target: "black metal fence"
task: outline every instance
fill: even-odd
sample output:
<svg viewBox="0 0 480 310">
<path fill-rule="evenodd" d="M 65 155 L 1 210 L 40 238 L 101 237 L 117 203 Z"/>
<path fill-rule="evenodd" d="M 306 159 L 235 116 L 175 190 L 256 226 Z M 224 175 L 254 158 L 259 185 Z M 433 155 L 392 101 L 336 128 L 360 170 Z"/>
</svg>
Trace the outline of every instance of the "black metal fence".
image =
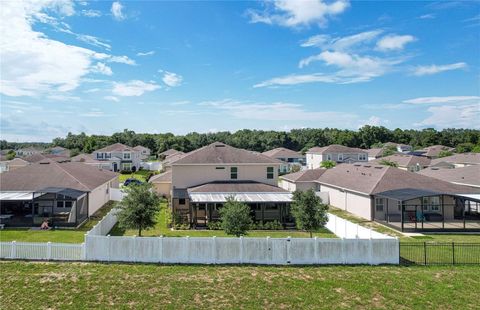
<svg viewBox="0 0 480 310">
<path fill-rule="evenodd" d="M 422 265 L 451 264 L 449 265 L 462 264 L 480 264 L 480 243 L 446 242 L 400 242 L 400 263 L 406 265 L 411 265 L 413 264 Z"/>
</svg>

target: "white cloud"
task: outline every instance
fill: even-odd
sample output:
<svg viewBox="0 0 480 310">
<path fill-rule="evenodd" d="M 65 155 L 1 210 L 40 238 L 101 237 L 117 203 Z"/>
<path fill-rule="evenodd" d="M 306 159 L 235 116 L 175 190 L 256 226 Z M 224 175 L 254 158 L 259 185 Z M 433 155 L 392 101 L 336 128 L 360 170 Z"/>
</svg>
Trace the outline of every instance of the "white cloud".
<svg viewBox="0 0 480 310">
<path fill-rule="evenodd" d="M 462 69 L 466 68 L 467 64 L 463 62 L 457 62 L 459 63 L 455 63 L 443 65 L 437 65 L 419 66 L 414 69 L 413 74 L 417 76 L 430 75 L 431 75 L 447 71 Z"/>
<path fill-rule="evenodd" d="M 69 16 L 75 13 L 71 1 L 52 0 L 37 2 L 26 2 L 12 1 L 2 2 L 2 9 L 0 13 L 0 55 L 2 70 L 0 85 L 0 93 L 9 96 L 37 96 L 43 93 L 52 95 L 56 92 L 65 92 L 70 91 L 78 87 L 85 76 L 92 72 L 98 71 L 98 67 L 94 60 L 104 60 L 108 62 L 121 62 L 129 64 L 135 64 L 132 60 L 125 56 L 115 56 L 95 52 L 91 50 L 49 39 L 45 34 L 33 30 L 32 25 L 37 22 L 56 23 L 56 19 L 45 14 L 45 10 L 54 11 L 63 16 Z"/>
<path fill-rule="evenodd" d="M 478 129 L 480 126 L 479 118 L 480 120 L 480 103 L 472 104 L 456 106 L 449 105 L 435 106 L 430 107 L 426 110 L 432 114 L 420 122 L 414 125 L 424 127 L 449 128 L 458 127 L 465 128 L 465 127 Z"/>
<path fill-rule="evenodd" d="M 383 119 L 377 116 L 372 116 L 366 120 L 362 120 L 359 125 L 358 128 L 360 128 L 366 125 L 375 126 L 383 126 L 389 124 L 390 122 L 389 120 Z"/>
<path fill-rule="evenodd" d="M 154 55 L 155 53 L 155 51 L 150 51 L 146 52 L 139 52 L 135 55 L 140 56 L 145 56 Z"/>
<path fill-rule="evenodd" d="M 434 19 L 436 17 L 435 14 L 426 14 L 419 16 L 419 19 Z"/>
<path fill-rule="evenodd" d="M 91 17 L 100 17 L 102 15 L 100 11 L 96 10 L 90 10 L 92 9 L 87 10 L 83 9 L 85 10 L 81 10 L 81 14 L 84 16 Z"/>
<path fill-rule="evenodd" d="M 106 100 L 117 102 L 119 102 L 119 99 L 117 97 L 113 96 L 104 96 L 103 98 Z"/>
<path fill-rule="evenodd" d="M 92 72 L 99 73 L 105 75 L 111 76 L 113 73 L 110 67 L 103 63 L 99 62 L 98 62 L 93 66 L 91 68 Z"/>
<path fill-rule="evenodd" d="M 318 82 L 333 83 L 339 80 L 331 76 L 327 76 L 320 73 L 315 73 L 313 74 L 299 74 L 301 75 L 293 74 L 289 75 L 280 77 L 276 77 L 256 84 L 252 87 L 256 88 L 274 86 L 291 85 Z"/>
<path fill-rule="evenodd" d="M 164 72 L 164 74 L 162 78 L 162 80 L 167 86 L 172 87 L 176 87 L 181 85 L 183 79 L 182 76 L 172 72 L 164 71 L 160 70 L 160 72 Z"/>
<path fill-rule="evenodd" d="M 75 102 L 81 101 L 81 98 L 76 96 L 65 95 L 61 94 L 57 94 L 55 95 L 51 95 L 47 96 L 48 99 L 58 101 L 77 101 Z"/>
<path fill-rule="evenodd" d="M 123 6 L 120 2 L 116 1 L 117 2 L 113 2 L 111 8 L 111 12 L 114 18 L 115 19 L 119 21 L 124 20 L 125 18 L 125 16 L 123 12 Z"/>
<path fill-rule="evenodd" d="M 285 103 L 281 102 L 269 103 L 257 103 L 240 101 L 229 99 L 223 99 L 225 100 L 213 101 L 206 101 L 199 104 L 223 111 L 232 116 L 239 119 L 259 120 L 280 121 L 321 121 L 323 125 L 330 125 L 334 124 L 338 125 L 342 123 L 355 121 L 357 117 L 355 114 L 340 112 L 324 111 L 320 112 L 307 110 L 300 104 Z"/>
<path fill-rule="evenodd" d="M 160 86 L 156 84 L 152 83 L 146 83 L 142 81 L 138 80 L 133 80 L 123 83 L 115 82 L 112 90 L 113 94 L 120 96 L 141 96 L 146 92 L 153 91 L 160 88 Z"/>
<path fill-rule="evenodd" d="M 480 102 L 480 96 L 445 96 L 441 97 L 423 97 L 405 100 L 403 101 L 404 103 L 415 104 L 440 104 L 451 103 L 449 104 L 456 103 L 462 103 L 474 101 Z"/>
<path fill-rule="evenodd" d="M 79 40 L 88 44 L 90 44 L 94 46 L 105 48 L 105 49 L 110 50 L 111 49 L 111 45 L 102 41 L 102 40 L 94 36 L 82 34 L 77 34 L 76 36 L 78 40 Z"/>
<path fill-rule="evenodd" d="M 384 51 L 401 50 L 405 47 L 406 44 L 416 41 L 415 37 L 411 35 L 387 35 L 382 38 L 377 42 L 376 49 L 380 51 Z"/>
<path fill-rule="evenodd" d="M 348 36 L 332 38 L 328 35 L 316 35 L 311 37 L 304 41 L 301 45 L 303 47 L 318 47 L 324 49 L 329 49 L 337 51 L 344 51 L 356 46 L 363 44 L 366 44 L 370 42 L 383 32 L 383 30 L 372 30 Z"/>
<path fill-rule="evenodd" d="M 308 25 L 315 24 L 321 26 L 326 26 L 328 19 L 344 12 L 349 6 L 349 2 L 345 0 L 339 0 L 327 2 L 322 0 L 296 1 L 282 0 L 277 0 L 272 3 L 266 2 L 267 8 L 263 12 L 261 11 L 251 9 L 247 11 L 251 23 L 257 23 L 274 24 L 287 27 L 310 26 Z"/>
</svg>

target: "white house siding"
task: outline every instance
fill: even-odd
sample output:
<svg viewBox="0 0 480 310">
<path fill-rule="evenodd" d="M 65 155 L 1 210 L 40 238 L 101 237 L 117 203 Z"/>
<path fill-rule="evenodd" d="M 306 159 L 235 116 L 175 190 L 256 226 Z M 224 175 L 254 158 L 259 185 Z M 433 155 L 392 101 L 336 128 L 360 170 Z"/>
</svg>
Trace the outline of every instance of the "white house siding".
<svg viewBox="0 0 480 310">
<path fill-rule="evenodd" d="M 281 180 L 279 183 L 279 187 L 280 187 L 291 192 L 293 192 L 296 190 L 302 191 L 306 191 L 310 189 L 315 189 L 313 190 L 317 191 L 317 183 L 311 182 L 301 182 L 295 183 L 285 180 Z"/>
<path fill-rule="evenodd" d="M 367 162 L 369 159 L 367 154 L 365 152 L 365 160 L 359 160 L 359 156 L 364 153 L 330 153 L 316 154 L 307 152 L 306 157 L 307 165 L 308 169 L 313 169 L 320 168 L 322 161 L 332 160 L 338 163 L 347 162 Z M 339 154 L 343 154 L 343 159 L 339 161 Z M 330 158 L 327 156 L 330 155 Z"/>
<path fill-rule="evenodd" d="M 116 187 L 118 187 L 118 181 L 110 181 L 103 184 L 90 192 L 88 196 L 89 198 L 88 216 L 92 215 L 106 203 L 110 200 L 110 194 L 109 192 L 111 187 L 115 187 L 115 184 L 117 184 Z"/>
<path fill-rule="evenodd" d="M 371 221 L 372 216 L 371 211 L 371 199 L 369 195 L 339 190 L 341 189 L 321 184 L 321 192 L 329 192 L 329 197 L 330 205 L 341 209 Z"/>
<path fill-rule="evenodd" d="M 297 185 L 295 183 L 285 180 L 280 180 L 279 183 L 279 187 L 280 187 L 288 191 L 293 192 L 297 189 Z"/>
<path fill-rule="evenodd" d="M 215 181 L 230 181 L 230 167 L 238 167 L 237 179 L 238 181 L 245 180 L 255 181 L 276 186 L 278 181 L 278 165 L 230 165 L 220 164 L 218 165 L 179 165 L 172 166 L 172 186 L 176 188 L 187 188 Z M 274 167 L 273 171 L 274 175 L 273 179 L 267 179 L 267 167 Z M 226 169 L 215 169 L 218 167 L 223 167 Z"/>
</svg>

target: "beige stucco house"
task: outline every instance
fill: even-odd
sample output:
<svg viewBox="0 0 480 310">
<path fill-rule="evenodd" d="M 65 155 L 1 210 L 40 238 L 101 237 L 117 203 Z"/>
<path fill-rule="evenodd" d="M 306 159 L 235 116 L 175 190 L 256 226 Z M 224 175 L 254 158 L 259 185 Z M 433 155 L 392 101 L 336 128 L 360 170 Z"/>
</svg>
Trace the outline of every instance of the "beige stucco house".
<svg viewBox="0 0 480 310">
<path fill-rule="evenodd" d="M 330 145 L 323 147 L 314 147 L 310 149 L 306 152 L 306 161 L 308 169 L 315 169 L 320 168 L 323 161 L 334 161 L 337 163 L 368 162 L 368 154 L 366 150 L 355 148 L 348 147 L 341 145 Z"/>
<path fill-rule="evenodd" d="M 152 184 L 155 191 L 156 192 L 163 197 L 168 198 L 172 197 L 171 196 L 172 188 L 172 172 L 173 171 L 169 170 L 154 176 L 150 178 L 148 182 Z"/>
<path fill-rule="evenodd" d="M 76 227 L 82 223 L 110 200 L 110 188 L 119 188 L 118 174 L 107 170 L 103 170 L 80 163 L 68 162 L 61 163 L 50 160 L 46 160 L 0 174 L 0 212 L 2 224 L 9 226 L 23 227 L 38 226 L 47 219 L 51 226 L 68 227 Z"/>
<path fill-rule="evenodd" d="M 253 219 L 257 221 L 277 220 L 284 222 L 290 220 L 287 207 L 291 200 L 291 193 L 277 186 L 278 182 L 278 170 L 282 162 L 256 152 L 235 148 L 220 142 L 216 142 L 186 154 L 171 164 L 172 196 L 172 210 L 180 215 L 194 227 L 205 225 L 210 221 L 218 219 L 218 211 L 230 196 L 246 203 L 251 207 Z"/>
<path fill-rule="evenodd" d="M 281 161 L 284 163 L 280 165 L 279 172 L 282 173 L 286 173 L 291 172 L 293 166 L 297 166 L 300 168 L 306 164 L 305 156 L 300 153 L 283 147 L 279 147 L 262 153 L 264 155 Z"/>
</svg>

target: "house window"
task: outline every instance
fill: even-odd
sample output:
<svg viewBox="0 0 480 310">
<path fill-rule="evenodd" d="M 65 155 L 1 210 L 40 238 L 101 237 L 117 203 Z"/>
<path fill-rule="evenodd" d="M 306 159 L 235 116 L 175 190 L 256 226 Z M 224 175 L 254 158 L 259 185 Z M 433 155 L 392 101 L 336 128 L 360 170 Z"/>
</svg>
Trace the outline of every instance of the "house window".
<svg viewBox="0 0 480 310">
<path fill-rule="evenodd" d="M 185 200 L 186 199 L 183 198 L 179 199 L 179 205 L 185 205 Z"/>
<path fill-rule="evenodd" d="M 64 207 L 67 208 L 71 208 L 72 206 L 72 201 L 65 201 Z"/>
<path fill-rule="evenodd" d="M 327 156 L 327 160 L 332 160 L 332 158 L 331 154 L 327 154 L 326 158 Z"/>
<path fill-rule="evenodd" d="M 384 198 L 375 198 L 375 207 L 377 212 L 383 212 L 384 208 Z"/>
<path fill-rule="evenodd" d="M 127 170 L 127 171 L 131 170 L 132 164 L 130 163 L 124 163 L 122 164 L 123 170 Z"/>
<path fill-rule="evenodd" d="M 267 167 L 267 179 L 273 179 L 274 177 L 274 167 Z"/>
<path fill-rule="evenodd" d="M 105 158 L 107 159 L 111 158 L 111 153 L 105 153 Z"/>
<path fill-rule="evenodd" d="M 57 201 L 57 208 L 64 208 L 64 202 L 62 201 Z"/>
<path fill-rule="evenodd" d="M 131 159 L 131 153 L 123 153 L 123 159 Z"/>
<path fill-rule="evenodd" d="M 224 167 L 217 167 L 214 169 L 219 170 L 223 170 L 226 168 Z"/>
<path fill-rule="evenodd" d="M 344 158 L 343 154 L 338 154 L 338 159 L 339 161 L 343 161 L 344 159 Z"/>
<path fill-rule="evenodd" d="M 97 153 L 97 159 L 103 159 L 103 153 Z"/>
<path fill-rule="evenodd" d="M 231 167 L 230 170 L 231 175 L 231 179 L 237 179 L 238 177 L 238 168 L 236 167 Z"/>
<path fill-rule="evenodd" d="M 366 161 L 367 159 L 367 154 L 361 153 L 358 155 L 359 160 L 362 161 Z"/>
</svg>

